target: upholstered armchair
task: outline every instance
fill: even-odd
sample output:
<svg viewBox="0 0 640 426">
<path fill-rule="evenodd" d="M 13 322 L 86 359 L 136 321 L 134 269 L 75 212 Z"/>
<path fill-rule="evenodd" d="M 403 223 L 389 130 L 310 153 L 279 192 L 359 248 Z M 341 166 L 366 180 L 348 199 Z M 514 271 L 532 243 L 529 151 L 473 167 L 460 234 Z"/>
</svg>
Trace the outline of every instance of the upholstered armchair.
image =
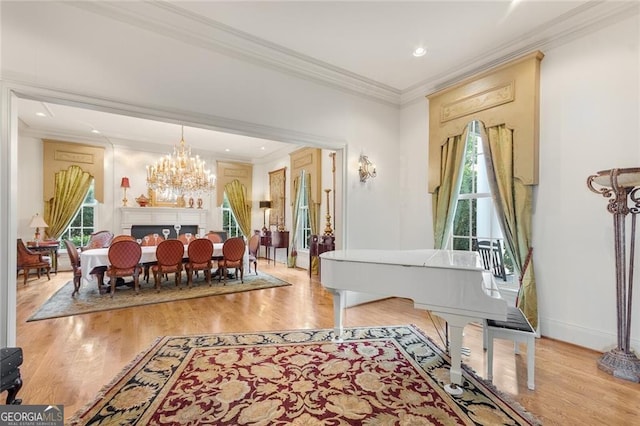
<svg viewBox="0 0 640 426">
<path fill-rule="evenodd" d="M 243 263 L 243 259 L 246 245 L 243 238 L 239 237 L 233 237 L 235 238 L 230 238 L 225 241 L 223 247 L 223 258 L 217 262 L 220 270 L 219 281 L 222 275 L 226 284 L 227 270 L 230 268 L 235 268 L 237 277 L 239 269 L 241 281 L 243 283 L 243 274 L 244 270 Z"/>
<path fill-rule="evenodd" d="M 26 285 L 30 270 L 35 269 L 37 272 L 37 277 L 40 278 L 42 269 L 46 271 L 47 277 L 50 281 L 50 274 L 51 264 L 47 257 L 40 253 L 33 252 L 29 250 L 21 239 L 17 239 L 17 271 L 23 270 L 24 284 Z"/>
</svg>

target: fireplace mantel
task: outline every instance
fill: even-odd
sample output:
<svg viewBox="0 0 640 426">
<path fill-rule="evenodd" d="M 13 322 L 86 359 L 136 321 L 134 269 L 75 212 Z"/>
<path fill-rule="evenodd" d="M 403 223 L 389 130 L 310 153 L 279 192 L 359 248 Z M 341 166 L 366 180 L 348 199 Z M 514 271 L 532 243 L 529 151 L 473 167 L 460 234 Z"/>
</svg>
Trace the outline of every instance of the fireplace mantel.
<svg viewBox="0 0 640 426">
<path fill-rule="evenodd" d="M 131 229 L 133 225 L 171 225 L 175 224 L 186 225 L 197 225 L 199 233 L 203 234 L 207 232 L 207 224 L 208 210 L 204 209 L 164 207 L 120 207 L 120 219 L 122 234 L 131 235 Z"/>
</svg>

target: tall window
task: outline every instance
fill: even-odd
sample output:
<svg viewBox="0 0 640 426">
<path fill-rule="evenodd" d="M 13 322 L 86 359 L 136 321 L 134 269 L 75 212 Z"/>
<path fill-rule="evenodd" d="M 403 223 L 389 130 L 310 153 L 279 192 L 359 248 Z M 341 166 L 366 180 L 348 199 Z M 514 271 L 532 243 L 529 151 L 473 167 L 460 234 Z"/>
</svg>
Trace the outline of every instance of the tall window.
<svg viewBox="0 0 640 426">
<path fill-rule="evenodd" d="M 503 236 L 495 212 L 491 196 L 491 192 L 488 181 L 481 136 L 481 128 L 482 124 L 478 121 L 474 121 L 469 124 L 469 129 L 464 160 L 462 180 L 455 213 L 451 243 L 451 247 L 456 250 L 474 250 L 474 241 L 481 240 L 498 241 L 502 242 Z"/>
<path fill-rule="evenodd" d="M 62 234 L 60 238 L 61 241 L 66 239 L 72 241 L 77 247 L 81 247 L 87 244 L 91 234 L 95 231 L 94 213 L 97 202 L 94 197 L 94 185 L 95 181 L 92 181 L 91 185 L 83 203 L 68 227 Z"/>
<path fill-rule="evenodd" d="M 227 197 L 225 192 L 222 208 L 223 220 L 223 229 L 227 234 L 228 237 L 235 237 L 242 236 L 241 232 L 235 217 L 231 208 Z"/>
<path fill-rule="evenodd" d="M 298 221 L 299 219 L 298 228 L 298 237 L 299 247 L 302 249 L 309 249 L 309 240 L 311 233 L 311 225 L 309 215 L 309 201 L 307 195 L 307 191 L 302 191 L 302 196 L 300 201 L 299 212 Z"/>
</svg>

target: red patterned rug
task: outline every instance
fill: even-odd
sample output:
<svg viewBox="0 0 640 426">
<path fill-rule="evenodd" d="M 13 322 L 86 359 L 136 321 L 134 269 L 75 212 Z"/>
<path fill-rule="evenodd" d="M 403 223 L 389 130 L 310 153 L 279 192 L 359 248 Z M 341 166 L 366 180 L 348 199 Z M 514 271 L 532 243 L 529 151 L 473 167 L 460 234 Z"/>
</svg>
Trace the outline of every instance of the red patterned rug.
<svg viewBox="0 0 640 426">
<path fill-rule="evenodd" d="M 412 326 L 395 327 L 347 328 L 347 336 L 343 342 L 331 342 L 332 330 L 305 330 L 235 334 L 222 334 L 163 337 L 139 357 L 90 404 L 71 418 L 71 425 L 352 425 L 537 425 L 536 419 L 468 370 L 464 370 L 464 394 L 453 398 L 442 389 L 449 379 L 449 358 L 419 330 Z"/>
</svg>

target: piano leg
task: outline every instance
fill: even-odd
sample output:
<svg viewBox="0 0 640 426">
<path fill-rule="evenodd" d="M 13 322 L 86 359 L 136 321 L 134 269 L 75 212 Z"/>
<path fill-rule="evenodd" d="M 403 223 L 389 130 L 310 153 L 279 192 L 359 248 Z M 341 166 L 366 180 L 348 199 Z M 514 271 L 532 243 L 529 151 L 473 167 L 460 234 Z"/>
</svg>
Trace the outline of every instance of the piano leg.
<svg viewBox="0 0 640 426">
<path fill-rule="evenodd" d="M 333 341 L 341 342 L 343 333 L 343 318 L 345 298 L 344 295 L 344 291 L 338 290 L 330 290 L 333 294 L 334 321 L 334 336 Z"/>
<path fill-rule="evenodd" d="M 467 323 L 477 320 L 475 318 L 471 318 L 458 315 L 433 312 L 447 321 L 449 328 L 449 354 L 451 359 L 450 376 L 451 383 L 444 386 L 445 390 L 450 394 L 454 396 L 458 396 L 462 394 L 463 390 L 462 386 L 462 379 L 461 360 L 462 350 L 463 330 Z"/>
</svg>

